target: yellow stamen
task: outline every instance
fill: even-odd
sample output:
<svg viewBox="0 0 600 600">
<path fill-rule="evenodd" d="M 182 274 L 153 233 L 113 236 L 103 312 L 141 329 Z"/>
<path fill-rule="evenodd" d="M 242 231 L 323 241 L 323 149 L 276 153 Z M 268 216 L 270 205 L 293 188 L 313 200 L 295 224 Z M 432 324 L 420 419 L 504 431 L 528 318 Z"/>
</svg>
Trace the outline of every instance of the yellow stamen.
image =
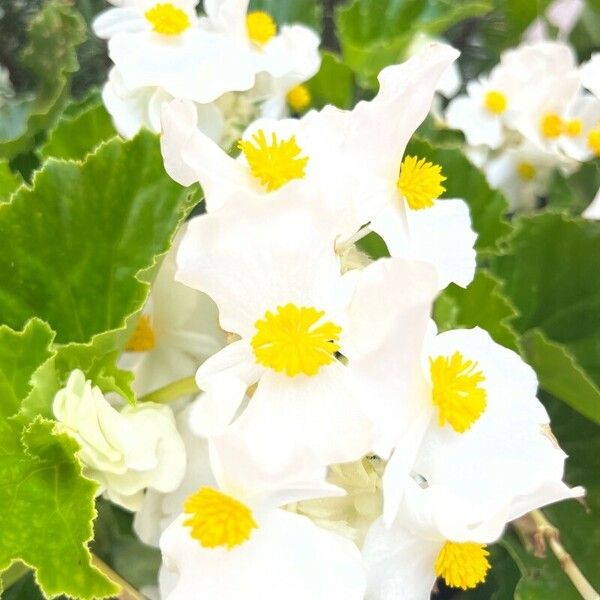
<svg viewBox="0 0 600 600">
<path fill-rule="evenodd" d="M 309 157 L 300 157 L 302 149 L 297 145 L 295 135 L 288 139 L 279 141 L 276 134 L 272 132 L 271 144 L 268 144 L 264 131 L 260 130 L 252 136 L 252 141 L 241 141 L 237 144 L 246 157 L 253 176 L 269 191 L 278 189 L 291 180 L 304 178 L 306 165 Z"/>
<path fill-rule="evenodd" d="M 152 25 L 154 32 L 165 35 L 176 35 L 180 34 L 186 30 L 191 26 L 190 20 L 187 14 L 181 9 L 170 3 L 158 3 L 146 12 L 144 16 Z"/>
<path fill-rule="evenodd" d="M 547 113 L 542 119 L 540 125 L 542 135 L 549 139 L 554 139 L 560 136 L 564 131 L 564 123 L 561 117 L 555 113 Z"/>
<path fill-rule="evenodd" d="M 532 163 L 526 161 L 522 161 L 517 166 L 517 172 L 521 178 L 528 181 L 533 179 L 536 173 L 536 169 Z"/>
<path fill-rule="evenodd" d="M 485 545 L 471 542 L 460 543 L 447 541 L 439 552 L 435 564 L 435 572 L 438 577 L 442 577 L 448 586 L 465 590 L 474 588 L 480 583 L 484 582 L 491 565 L 487 558 L 489 554 Z"/>
<path fill-rule="evenodd" d="M 508 101 L 505 95 L 501 92 L 494 90 L 490 90 L 485 94 L 484 99 L 484 105 L 487 110 L 493 114 L 498 115 L 503 114 L 506 110 L 508 105 Z"/>
<path fill-rule="evenodd" d="M 397 184 L 398 189 L 405 198 L 410 208 L 416 210 L 427 208 L 431 207 L 436 199 L 446 190 L 441 184 L 447 178 L 442 175 L 441 166 L 425 161 L 427 159 L 410 156 L 406 156 L 401 164 L 400 174 Z"/>
<path fill-rule="evenodd" d="M 224 546 L 229 550 L 236 546 L 241 544 L 250 538 L 252 530 L 258 527 L 251 510 L 245 505 L 234 498 L 208 487 L 203 487 L 187 498 L 184 504 L 184 512 L 192 516 L 182 523 L 191 528 L 191 536 L 207 548 L 213 548 Z"/>
<path fill-rule="evenodd" d="M 287 94 L 286 98 L 289 106 L 296 112 L 300 112 L 307 108 L 310 104 L 312 99 L 309 89 L 305 85 L 299 84 L 291 89 Z"/>
<path fill-rule="evenodd" d="M 596 128 L 589 131 L 587 141 L 588 141 L 588 145 L 593 152 L 596 156 L 600 156 L 600 123 Z"/>
<path fill-rule="evenodd" d="M 457 433 L 462 433 L 469 429 L 479 418 L 485 409 L 487 402 L 485 389 L 479 386 L 485 379 L 482 372 L 476 370 L 478 363 L 470 360 L 465 360 L 461 353 L 457 351 L 451 357 L 439 356 L 430 359 L 430 366 L 432 385 L 432 401 L 438 408 L 439 412 L 438 421 L 440 426 L 444 426 L 447 421 Z"/>
<path fill-rule="evenodd" d="M 126 351 L 135 352 L 143 352 L 151 350 L 156 346 L 156 339 L 154 331 L 152 327 L 150 317 L 147 315 L 143 314 L 139 319 L 135 329 L 125 347 Z"/>
<path fill-rule="evenodd" d="M 581 119 L 573 119 L 568 121 L 564 122 L 564 133 L 571 137 L 577 137 L 582 134 L 583 128 L 583 123 Z"/>
<path fill-rule="evenodd" d="M 247 14 L 246 21 L 247 30 L 249 38 L 257 45 L 263 45 L 276 35 L 277 31 L 277 26 L 274 20 L 267 12 L 261 11 L 254 11 Z"/>
<path fill-rule="evenodd" d="M 337 344 L 342 328 L 329 321 L 316 325 L 325 313 L 312 307 L 299 307 L 291 303 L 284 306 L 278 306 L 276 314 L 266 310 L 265 317 L 255 323 L 257 332 L 251 342 L 257 362 L 278 372 L 284 372 L 291 377 L 301 374 L 312 376 L 316 374 L 322 366 L 332 363 L 335 359 L 335 354 L 341 347 Z"/>
</svg>

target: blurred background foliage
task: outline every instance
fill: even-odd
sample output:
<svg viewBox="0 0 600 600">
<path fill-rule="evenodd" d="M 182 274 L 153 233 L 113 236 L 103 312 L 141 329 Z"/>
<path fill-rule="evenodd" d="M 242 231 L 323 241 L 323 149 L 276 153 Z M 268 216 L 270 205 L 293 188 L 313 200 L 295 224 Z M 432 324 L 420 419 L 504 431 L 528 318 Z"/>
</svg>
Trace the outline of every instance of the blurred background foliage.
<svg viewBox="0 0 600 600">
<path fill-rule="evenodd" d="M 517 350 L 538 372 L 544 402 L 552 418 L 554 433 L 569 456 L 566 479 L 589 490 L 585 502 L 567 501 L 544 511 L 561 532 L 563 545 L 597 589 L 600 584 L 600 224 L 578 218 L 600 186 L 599 160 L 590 163 L 569 179 L 557 174 L 543 211 L 520 217 L 509 216 L 506 200 L 461 153 L 462 134 L 441 129 L 428 118 L 408 149 L 440 164 L 448 176 L 446 197 L 463 197 L 469 205 L 479 238 L 477 245 L 479 268 L 476 278 L 466 289 L 451 285 L 439 296 L 434 315 L 441 329 L 482 325 L 498 342 Z M 89 23 L 107 6 L 104 0 L 0 0 L 0 65 L 7 69 L 14 89 L 0 87 L 0 203 L 5 202 L 49 157 L 82 160 L 101 143 L 117 135 L 98 95 L 110 64 L 105 43 L 93 36 Z M 323 38 L 323 60 L 320 72 L 309 82 L 315 108 L 330 103 L 344 109 L 376 94 L 378 70 L 405 59 L 417 35 L 442 37 L 461 50 L 460 67 L 465 82 L 484 73 L 497 63 L 502 50 L 518 44 L 535 19 L 543 20 L 551 37 L 558 32 L 545 18 L 548 0 L 251 0 L 251 7 L 269 10 L 279 23 L 302 21 L 321 31 Z M 438 588 L 433 598 L 464 600 L 576 600 L 579 596 L 550 552 L 532 552 L 525 527 L 511 528 L 492 552 L 494 567 L 485 585 L 469 593 Z M 94 552 L 136 587 L 152 584 L 158 558 L 156 551 L 140 544 L 131 532 L 131 516 L 103 500 L 99 505 Z M 589 0 L 568 39 L 582 62 L 600 49 L 600 0 Z M 30 575 L 8 589 L 2 597 L 10 600 L 35 600 L 41 597 Z M 386 248 L 376 235 L 362 241 L 363 248 L 377 257 L 386 254 Z"/>
</svg>

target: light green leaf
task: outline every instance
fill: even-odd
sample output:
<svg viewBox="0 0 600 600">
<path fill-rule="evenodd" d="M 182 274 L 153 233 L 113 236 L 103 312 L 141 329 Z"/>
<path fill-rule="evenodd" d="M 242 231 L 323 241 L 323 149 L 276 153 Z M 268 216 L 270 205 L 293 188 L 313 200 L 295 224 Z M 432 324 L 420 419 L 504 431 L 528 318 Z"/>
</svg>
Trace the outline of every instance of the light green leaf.
<svg viewBox="0 0 600 600">
<path fill-rule="evenodd" d="M 0 242 L 0 321 L 19 329 L 30 317 L 37 316 L 47 321 L 56 332 L 56 343 L 88 343 L 95 335 L 125 327 L 127 317 L 142 307 L 149 287 L 137 275 L 155 266 L 158 258 L 167 251 L 176 228 L 193 205 L 188 192 L 169 178 L 164 171 L 157 138 L 146 131 L 126 143 L 116 138 L 103 145 L 82 164 L 51 160 L 37 173 L 31 188 L 22 188 L 13 197 L 11 202 L 0 206 L 0 228 L 3 232 Z"/>
<path fill-rule="evenodd" d="M 14 331 L 6 326 L 0 326 L 0 418 L 10 417 L 20 410 L 21 400 L 29 394 L 32 388 L 31 381 L 34 374 L 42 365 L 53 356 L 50 347 L 54 334 L 45 322 L 36 319 L 31 319 L 21 332 Z"/>
<path fill-rule="evenodd" d="M 48 125 L 57 116 L 68 97 L 68 83 L 70 74 L 77 70 L 76 48 L 85 39 L 85 25 L 79 14 L 72 8 L 66 0 L 48 0 L 30 22 L 28 33 L 28 43 L 23 52 L 23 63 L 36 78 L 38 87 L 33 97 L 22 97 L 4 104 L 0 109 L 0 157 L 12 157 L 31 148 L 34 143 L 34 137 Z"/>
<path fill-rule="evenodd" d="M 311 107 L 320 109 L 329 104 L 345 109 L 351 108 L 354 90 L 353 88 L 354 82 L 352 72 L 349 67 L 342 62 L 339 57 L 330 52 L 326 51 L 322 55 L 322 63 L 319 71 L 307 84 L 312 96 L 312 102 Z"/>
<path fill-rule="evenodd" d="M 356 74 L 360 85 L 367 88 L 375 88 L 377 84 L 376 77 L 380 70 L 386 66 L 402 61 L 406 58 L 406 53 L 416 34 L 426 34 L 432 36 L 439 36 L 452 25 L 464 19 L 488 12 L 491 8 L 491 3 L 485 0 L 469 0 L 458 2 L 451 0 L 352 0 L 351 2 L 338 8 L 335 17 L 344 60 Z"/>
<path fill-rule="evenodd" d="M 262 10 L 268 12 L 275 20 L 279 26 L 286 24 L 302 23 L 310 26 L 320 33 L 321 28 L 322 10 L 321 3 L 314 0 L 251 0 L 249 10 Z"/>
<path fill-rule="evenodd" d="M 0 487 L 2 491 L 0 498 L 0 572 L 9 567 L 14 560 L 20 560 L 36 570 L 36 579 L 46 596 L 51 598 L 62 593 L 81 599 L 104 598 L 115 594 L 118 589 L 90 564 L 90 555 L 86 545 L 93 535 L 92 522 L 95 517 L 94 500 L 97 484 L 83 477 L 80 464 L 74 455 L 78 448 L 76 442 L 66 434 L 55 432 L 55 423 L 38 418 L 25 429 L 22 436 L 4 420 L 0 419 Z"/>
<path fill-rule="evenodd" d="M 53 130 L 49 132 L 47 140 L 38 152 L 44 158 L 52 157 L 64 159 L 81 160 L 101 143 L 117 135 L 109 114 L 101 103 L 97 103 L 86 108 L 73 117 L 66 115 L 61 118 Z"/>
<path fill-rule="evenodd" d="M 547 205 L 553 209 L 568 211 L 571 214 L 579 215 L 587 208 L 594 198 L 600 187 L 600 158 L 583 164 L 579 170 L 570 176 L 566 177 L 557 170 L 554 174 L 553 179 L 549 187 L 549 192 L 547 200 Z"/>
<path fill-rule="evenodd" d="M 6 160 L 0 160 L 0 203 L 7 201 L 10 197 L 12 193 L 22 185 L 23 181 L 22 177 L 17 173 L 12 172 Z"/>
<path fill-rule="evenodd" d="M 478 233 L 476 248 L 481 257 L 498 251 L 499 241 L 509 233 L 512 229 L 505 217 L 508 205 L 501 193 L 491 188 L 482 172 L 469 161 L 459 149 L 433 145 L 423 140 L 413 137 L 407 148 L 405 155 L 417 155 L 442 166 L 443 173 L 447 178 L 443 184 L 447 190 L 442 197 L 449 198 L 457 198 L 465 200 L 469 206 L 474 230 Z"/>
<path fill-rule="evenodd" d="M 524 334 L 524 347 L 526 355 L 536 367 L 541 385 L 590 418 L 600 423 L 600 294 L 600 252 L 600 223 L 549 212 L 519 219 L 515 232 L 508 242 L 506 252 L 493 261 L 493 272 L 505 281 L 505 292 L 520 313 L 513 323 L 516 329 Z"/>
<path fill-rule="evenodd" d="M 476 274 L 474 279 L 466 289 L 451 283 L 437 299 L 434 308 L 434 318 L 440 331 L 445 331 L 449 329 L 480 327 L 487 330 L 495 341 L 513 350 L 518 350 L 518 338 L 511 326 L 512 320 L 516 317 L 517 313 L 502 291 L 502 283 L 485 270 L 480 270 Z"/>
</svg>

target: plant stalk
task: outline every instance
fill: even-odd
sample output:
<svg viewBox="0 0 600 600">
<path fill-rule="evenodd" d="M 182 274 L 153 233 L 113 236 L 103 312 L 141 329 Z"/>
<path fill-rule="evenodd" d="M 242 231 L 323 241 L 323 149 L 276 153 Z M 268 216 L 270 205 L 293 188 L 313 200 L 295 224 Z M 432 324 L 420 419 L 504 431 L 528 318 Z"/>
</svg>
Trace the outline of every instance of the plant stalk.
<svg viewBox="0 0 600 600">
<path fill-rule="evenodd" d="M 194 375 L 170 383 L 139 398 L 139 402 L 152 402 L 162 404 L 166 404 L 178 399 L 183 396 L 197 394 L 201 391 L 197 386 Z"/>
</svg>

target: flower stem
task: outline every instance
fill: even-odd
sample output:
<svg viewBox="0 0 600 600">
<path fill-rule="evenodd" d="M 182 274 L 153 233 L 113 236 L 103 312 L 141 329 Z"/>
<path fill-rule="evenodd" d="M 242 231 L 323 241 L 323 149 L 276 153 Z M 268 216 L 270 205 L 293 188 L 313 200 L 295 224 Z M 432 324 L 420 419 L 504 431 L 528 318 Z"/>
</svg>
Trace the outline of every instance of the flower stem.
<svg viewBox="0 0 600 600">
<path fill-rule="evenodd" d="M 92 564 L 112 581 L 121 587 L 121 590 L 118 596 L 117 595 L 118 600 L 145 600 L 144 596 L 134 588 L 120 576 L 110 567 L 95 555 L 92 555 Z"/>
<path fill-rule="evenodd" d="M 539 510 L 533 510 L 530 515 L 535 525 L 538 544 L 543 545 L 547 541 L 549 546 L 559 562 L 562 568 L 577 590 L 584 600 L 600 600 L 600 595 L 593 587 L 561 544 L 559 530 L 549 522 L 545 515 Z"/>
<path fill-rule="evenodd" d="M 183 396 L 194 394 L 197 394 L 201 391 L 196 384 L 194 375 L 170 383 L 139 398 L 139 402 L 152 402 L 162 404 L 169 403 Z"/>
</svg>

